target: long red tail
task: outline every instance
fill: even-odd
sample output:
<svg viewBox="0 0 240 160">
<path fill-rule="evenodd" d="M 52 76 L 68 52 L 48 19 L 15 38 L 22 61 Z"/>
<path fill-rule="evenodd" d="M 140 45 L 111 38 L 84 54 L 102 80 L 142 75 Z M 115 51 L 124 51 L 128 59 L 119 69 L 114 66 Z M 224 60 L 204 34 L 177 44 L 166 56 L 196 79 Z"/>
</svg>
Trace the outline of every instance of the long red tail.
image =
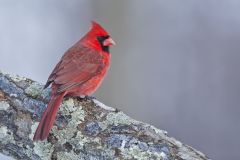
<svg viewBox="0 0 240 160">
<path fill-rule="evenodd" d="M 64 96 L 65 96 L 64 91 L 63 93 L 57 94 L 52 94 L 52 96 L 48 105 L 42 116 L 41 120 L 36 131 L 33 139 L 34 141 L 39 140 L 43 140 L 47 138 L 50 131 L 54 123 L 56 117 L 57 111 L 58 111 Z"/>
</svg>

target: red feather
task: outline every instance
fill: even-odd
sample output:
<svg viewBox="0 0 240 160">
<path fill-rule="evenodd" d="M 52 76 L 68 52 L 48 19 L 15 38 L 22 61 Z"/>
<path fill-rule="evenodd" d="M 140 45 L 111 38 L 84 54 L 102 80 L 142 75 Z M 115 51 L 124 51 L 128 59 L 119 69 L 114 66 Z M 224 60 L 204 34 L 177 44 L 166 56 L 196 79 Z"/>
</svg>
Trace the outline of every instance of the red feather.
<svg viewBox="0 0 240 160">
<path fill-rule="evenodd" d="M 62 100 L 64 96 L 64 93 L 62 93 L 57 95 L 53 94 L 47 107 L 43 114 L 41 121 L 38 126 L 37 130 L 36 131 L 33 139 L 36 140 L 44 140 L 48 135 L 54 123 L 56 116 L 58 110 L 61 104 Z"/>
<path fill-rule="evenodd" d="M 107 33 L 100 25 L 95 22 L 92 22 L 92 29 L 78 42 L 67 51 L 63 56 L 60 61 L 56 66 L 49 77 L 47 82 L 45 88 L 52 83 L 52 96 L 46 110 L 45 111 L 40 122 L 33 139 L 36 140 L 42 140 L 46 139 L 54 123 L 57 112 L 65 95 L 80 96 L 84 96 L 92 94 L 99 86 L 104 78 L 109 67 L 110 58 L 110 54 L 108 51 L 108 47 L 114 43 Z M 103 42 L 107 41 L 107 43 Z"/>
</svg>

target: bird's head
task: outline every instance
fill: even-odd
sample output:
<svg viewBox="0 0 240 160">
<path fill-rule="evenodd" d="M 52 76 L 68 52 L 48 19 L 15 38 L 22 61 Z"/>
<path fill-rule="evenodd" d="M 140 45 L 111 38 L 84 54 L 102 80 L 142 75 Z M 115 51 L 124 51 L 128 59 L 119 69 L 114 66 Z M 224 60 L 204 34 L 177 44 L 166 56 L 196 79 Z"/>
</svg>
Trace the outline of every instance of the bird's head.
<svg viewBox="0 0 240 160">
<path fill-rule="evenodd" d="M 83 37 L 82 41 L 85 45 L 90 46 L 97 50 L 102 51 L 109 53 L 109 46 L 114 45 L 115 45 L 115 43 L 111 38 L 105 29 L 99 24 L 94 21 L 92 21 L 92 25 L 90 31 Z"/>
</svg>

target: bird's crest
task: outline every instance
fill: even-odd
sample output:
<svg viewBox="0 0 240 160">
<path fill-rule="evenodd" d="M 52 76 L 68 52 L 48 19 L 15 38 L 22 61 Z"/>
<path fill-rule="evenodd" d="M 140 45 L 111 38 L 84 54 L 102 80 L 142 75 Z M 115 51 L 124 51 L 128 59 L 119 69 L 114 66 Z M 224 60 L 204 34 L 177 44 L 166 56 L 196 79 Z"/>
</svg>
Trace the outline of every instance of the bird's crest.
<svg viewBox="0 0 240 160">
<path fill-rule="evenodd" d="M 91 32 L 94 32 L 95 35 L 108 35 L 108 33 L 106 31 L 101 25 L 94 21 L 92 21 Z"/>
</svg>

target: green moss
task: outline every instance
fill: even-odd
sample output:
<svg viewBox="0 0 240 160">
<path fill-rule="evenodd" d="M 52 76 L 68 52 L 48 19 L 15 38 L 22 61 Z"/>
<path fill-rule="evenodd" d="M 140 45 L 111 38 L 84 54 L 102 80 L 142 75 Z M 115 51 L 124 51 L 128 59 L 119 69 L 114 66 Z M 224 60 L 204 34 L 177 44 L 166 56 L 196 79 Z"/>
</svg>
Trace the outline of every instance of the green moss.
<svg viewBox="0 0 240 160">
<path fill-rule="evenodd" d="M 6 101 L 0 101 L 0 110 L 7 110 L 10 106 Z"/>
<path fill-rule="evenodd" d="M 110 125 L 115 125 L 124 124 L 129 125 L 139 123 L 139 122 L 132 119 L 128 116 L 122 112 L 117 112 L 119 113 L 111 112 L 113 113 L 109 113 L 107 116 L 105 121 L 99 123 L 100 127 L 104 130 L 105 129 Z"/>
<path fill-rule="evenodd" d="M 25 88 L 25 93 L 33 97 L 35 97 L 39 96 L 42 92 L 43 87 L 38 83 L 35 82 L 33 83 L 26 89 Z"/>
<path fill-rule="evenodd" d="M 79 160 L 79 156 L 73 152 L 71 151 L 72 152 L 67 153 L 69 152 L 58 152 L 57 155 L 57 159 L 60 160 Z"/>
<path fill-rule="evenodd" d="M 38 142 L 34 142 L 34 151 L 40 158 L 44 160 L 48 160 L 51 159 L 52 151 L 53 153 L 54 148 L 52 144 L 47 142 L 48 141 L 36 141 Z"/>
<path fill-rule="evenodd" d="M 90 142 L 92 143 L 99 144 L 100 146 L 101 142 L 101 139 L 99 138 L 88 137 L 82 134 L 80 133 L 82 132 L 77 132 L 77 134 L 75 138 L 73 139 L 77 141 L 73 142 L 73 143 L 80 148 L 77 149 L 80 149 L 85 145 Z"/>
<path fill-rule="evenodd" d="M 33 157 L 33 152 L 34 154 L 33 150 L 35 150 L 28 145 L 25 146 L 25 151 L 24 152 L 29 156 L 27 157 L 31 157 L 29 158 Z"/>
<path fill-rule="evenodd" d="M 7 135 L 7 131 L 8 131 L 6 126 L 2 126 L 1 128 L 0 126 L 0 138 L 1 142 L 4 138 L 6 138 L 8 134 Z"/>
<path fill-rule="evenodd" d="M 51 159 L 51 156 L 54 149 L 54 147 L 50 142 L 49 144 L 46 140 L 44 141 L 34 141 L 34 147 L 35 148 L 31 149 L 30 150 L 28 146 L 29 152 L 25 152 L 29 154 L 28 155 L 32 153 L 36 153 L 41 159 L 46 160 Z M 39 123 L 37 122 L 38 123 L 34 123 L 31 127 L 32 132 L 31 133 L 29 136 L 30 139 L 33 139 L 34 134 L 37 127 Z"/>
<path fill-rule="evenodd" d="M 73 99 L 66 99 L 68 100 L 64 100 L 63 103 L 60 108 L 59 113 L 63 115 L 70 115 L 71 113 L 71 119 L 65 129 L 61 130 L 58 130 L 57 127 L 53 127 L 52 131 L 57 137 L 61 142 L 61 139 L 64 143 L 67 140 L 71 139 L 77 131 L 77 127 L 83 120 L 84 122 L 85 115 L 84 111 L 82 108 L 82 106 L 76 106 Z"/>
<path fill-rule="evenodd" d="M 33 125 L 31 127 L 31 133 L 29 135 L 29 139 L 33 139 L 34 135 L 35 132 L 38 126 L 39 122 L 35 122 L 37 123 L 33 123 Z"/>
<path fill-rule="evenodd" d="M 147 160 L 151 159 L 162 160 L 164 157 L 164 155 L 160 153 L 155 152 L 145 151 L 140 150 L 140 149 L 137 145 L 133 145 L 129 148 L 121 148 L 121 152 L 125 160 L 126 159 L 131 159 L 135 158 L 133 159 L 143 160 Z"/>
<path fill-rule="evenodd" d="M 4 73 L 2 74 L 5 74 L 9 77 L 15 82 L 26 81 L 27 79 L 27 78 L 16 75 L 12 75 Z"/>
</svg>

